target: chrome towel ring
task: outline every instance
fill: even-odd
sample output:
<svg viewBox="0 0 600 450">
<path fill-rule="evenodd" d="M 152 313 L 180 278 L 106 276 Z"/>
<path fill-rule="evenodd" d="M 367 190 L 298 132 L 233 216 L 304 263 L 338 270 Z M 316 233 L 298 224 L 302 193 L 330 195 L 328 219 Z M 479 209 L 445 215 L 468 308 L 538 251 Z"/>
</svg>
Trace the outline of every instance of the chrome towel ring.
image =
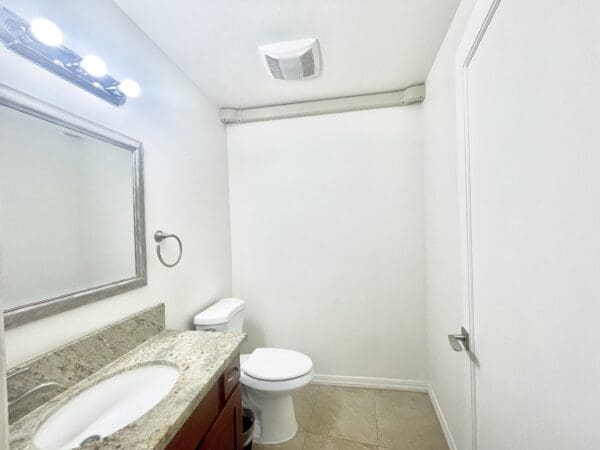
<svg viewBox="0 0 600 450">
<path fill-rule="evenodd" d="M 157 256 L 159 260 L 164 266 L 169 267 L 173 267 L 177 265 L 180 261 L 182 257 L 183 249 L 182 243 L 179 237 L 174 234 L 168 234 L 159 230 L 154 233 L 154 238 L 157 243 L 156 250 Z M 160 247 L 160 243 L 167 238 L 174 238 L 177 242 L 179 246 L 179 255 L 175 262 L 170 264 L 164 261 L 162 257 Z"/>
</svg>

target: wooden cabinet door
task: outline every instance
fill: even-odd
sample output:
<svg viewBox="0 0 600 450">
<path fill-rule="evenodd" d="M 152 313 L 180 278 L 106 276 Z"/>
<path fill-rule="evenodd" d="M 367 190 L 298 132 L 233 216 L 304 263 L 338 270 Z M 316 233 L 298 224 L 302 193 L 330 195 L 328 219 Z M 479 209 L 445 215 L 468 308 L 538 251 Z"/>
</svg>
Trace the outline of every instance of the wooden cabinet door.
<svg viewBox="0 0 600 450">
<path fill-rule="evenodd" d="M 242 415 L 241 386 L 237 385 L 219 416 L 207 434 L 199 448 L 201 450 L 240 450 L 243 448 L 242 435 Z"/>
<path fill-rule="evenodd" d="M 166 447 L 166 450 L 195 450 L 219 415 L 221 400 L 220 401 L 221 380 L 212 388 Z"/>
</svg>

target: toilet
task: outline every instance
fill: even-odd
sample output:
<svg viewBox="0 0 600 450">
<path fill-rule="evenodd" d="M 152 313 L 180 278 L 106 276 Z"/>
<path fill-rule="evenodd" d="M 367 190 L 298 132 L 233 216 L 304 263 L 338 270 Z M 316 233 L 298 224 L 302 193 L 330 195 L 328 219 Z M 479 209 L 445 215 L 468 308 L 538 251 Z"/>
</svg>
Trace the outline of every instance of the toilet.
<svg viewBox="0 0 600 450">
<path fill-rule="evenodd" d="M 298 429 L 292 395 L 295 391 L 309 384 L 313 377 L 313 364 L 309 357 L 299 352 L 287 349 L 273 348 L 257 348 L 250 354 L 240 355 L 242 392 L 244 405 L 252 410 L 255 415 L 254 441 L 263 444 L 275 444 L 284 442 L 294 437 Z M 242 332 L 245 300 L 233 298 L 225 298 L 194 316 L 194 323 L 197 330 L 208 331 L 217 331 Z"/>
</svg>

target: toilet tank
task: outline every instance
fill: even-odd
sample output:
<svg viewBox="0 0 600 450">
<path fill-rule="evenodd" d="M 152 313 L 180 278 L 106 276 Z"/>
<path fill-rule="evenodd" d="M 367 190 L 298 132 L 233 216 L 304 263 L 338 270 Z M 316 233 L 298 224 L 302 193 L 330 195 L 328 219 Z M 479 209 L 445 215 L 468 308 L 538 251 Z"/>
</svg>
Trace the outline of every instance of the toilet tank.
<svg viewBox="0 0 600 450">
<path fill-rule="evenodd" d="M 194 323 L 196 330 L 205 331 L 225 331 L 237 333 L 241 333 L 243 326 L 243 317 L 245 305 L 245 301 L 237 298 L 226 298 L 221 300 L 197 314 L 194 318 Z"/>
</svg>

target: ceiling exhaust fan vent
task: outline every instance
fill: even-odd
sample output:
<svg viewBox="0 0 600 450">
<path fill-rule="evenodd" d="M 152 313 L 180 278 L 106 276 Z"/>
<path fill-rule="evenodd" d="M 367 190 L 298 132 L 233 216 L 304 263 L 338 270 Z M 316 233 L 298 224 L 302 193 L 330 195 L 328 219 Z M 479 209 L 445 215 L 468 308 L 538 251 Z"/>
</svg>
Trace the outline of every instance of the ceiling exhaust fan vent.
<svg viewBox="0 0 600 450">
<path fill-rule="evenodd" d="M 321 67 L 321 58 L 319 46 L 317 39 L 307 39 L 281 42 L 267 45 L 259 46 L 259 50 L 266 68 L 268 72 L 273 79 L 286 80 L 299 80 L 314 77 L 319 75 Z"/>
</svg>

